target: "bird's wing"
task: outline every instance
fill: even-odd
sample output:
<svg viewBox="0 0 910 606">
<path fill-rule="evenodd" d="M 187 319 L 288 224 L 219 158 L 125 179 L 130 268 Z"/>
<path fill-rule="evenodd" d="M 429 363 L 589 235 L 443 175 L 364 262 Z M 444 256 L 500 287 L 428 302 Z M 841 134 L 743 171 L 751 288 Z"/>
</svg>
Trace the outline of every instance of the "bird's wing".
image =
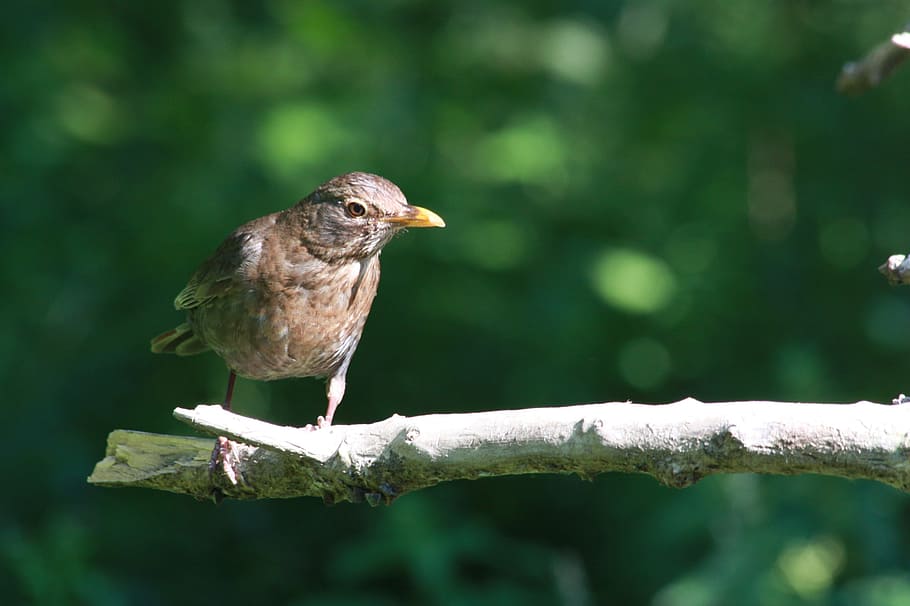
<svg viewBox="0 0 910 606">
<path fill-rule="evenodd" d="M 179 310 L 195 308 L 206 304 L 218 297 L 225 295 L 238 285 L 240 276 L 245 257 L 244 249 L 251 238 L 251 234 L 245 231 L 238 230 L 227 237 L 215 252 L 201 265 L 190 279 L 185 287 L 177 296 L 174 302 L 175 308 Z"/>
</svg>

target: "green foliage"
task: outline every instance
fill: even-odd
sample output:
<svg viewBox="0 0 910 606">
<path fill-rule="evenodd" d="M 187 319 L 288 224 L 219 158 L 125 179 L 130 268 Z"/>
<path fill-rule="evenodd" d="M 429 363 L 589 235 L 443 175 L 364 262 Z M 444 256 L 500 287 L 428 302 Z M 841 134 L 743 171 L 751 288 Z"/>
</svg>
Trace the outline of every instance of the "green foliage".
<svg viewBox="0 0 910 606">
<path fill-rule="evenodd" d="M 910 602 L 908 498 L 886 487 L 827 478 L 715 477 L 684 491 L 665 489 L 646 477 L 508 478 L 437 487 L 378 510 L 305 501 L 207 504 L 155 492 L 98 490 L 83 482 L 112 428 L 184 432 L 169 414 L 175 406 L 220 399 L 226 372 L 215 356 L 181 359 L 148 354 L 148 338 L 181 322 L 170 303 L 200 260 L 238 223 L 289 205 L 328 177 L 352 170 L 374 171 L 397 182 L 412 201 L 441 213 L 449 228 L 398 238 L 384 253 L 384 278 L 336 420 L 371 422 L 395 412 L 408 415 L 609 400 L 666 401 L 680 399 L 886 400 L 905 390 L 910 309 L 905 292 L 887 287 L 874 269 L 889 253 L 906 252 L 910 222 L 907 187 L 908 69 L 859 99 L 838 97 L 833 85 L 838 70 L 907 22 L 902 3 L 766 2 L 373 3 L 276 0 L 262 4 L 208 0 L 195 3 L 14 3 L 5 9 L 0 39 L 2 183 L 0 213 L 5 328 L 0 333 L 6 492 L 0 524 L 0 601 L 4 604 L 172 604 L 207 601 L 283 604 L 848 604 L 895 605 Z M 237 410 L 280 423 L 309 423 L 323 408 L 322 385 L 312 380 L 265 384 L 238 382 Z"/>
</svg>

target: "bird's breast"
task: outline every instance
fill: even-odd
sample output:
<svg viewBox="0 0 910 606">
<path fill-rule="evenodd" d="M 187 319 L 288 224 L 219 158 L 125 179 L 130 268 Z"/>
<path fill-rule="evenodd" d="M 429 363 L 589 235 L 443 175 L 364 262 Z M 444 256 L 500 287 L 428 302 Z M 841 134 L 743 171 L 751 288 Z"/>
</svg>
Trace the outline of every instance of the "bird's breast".
<svg viewBox="0 0 910 606">
<path fill-rule="evenodd" d="M 309 376 L 329 376 L 348 361 L 356 348 L 378 286 L 379 272 L 378 256 L 363 260 L 330 264 L 310 258 L 298 263 L 286 258 L 282 266 L 259 272 L 247 279 L 244 287 L 231 296 L 223 298 L 197 313 L 194 324 L 200 325 L 207 342 L 239 375 L 261 380 Z"/>
</svg>

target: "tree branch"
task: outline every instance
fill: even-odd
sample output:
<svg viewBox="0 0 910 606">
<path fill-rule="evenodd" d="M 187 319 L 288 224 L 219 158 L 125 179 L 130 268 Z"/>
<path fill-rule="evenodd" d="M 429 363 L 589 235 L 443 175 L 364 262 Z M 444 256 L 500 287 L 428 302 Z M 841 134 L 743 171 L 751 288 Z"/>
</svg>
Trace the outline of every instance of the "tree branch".
<svg viewBox="0 0 910 606">
<path fill-rule="evenodd" d="M 884 264 L 879 266 L 879 272 L 885 276 L 889 283 L 893 285 L 910 284 L 910 256 L 901 254 L 890 255 Z"/>
<path fill-rule="evenodd" d="M 861 60 L 845 63 L 839 75 L 836 86 L 839 93 L 858 94 L 877 86 L 899 66 L 910 54 L 910 32 L 905 31 L 894 35 L 888 40 L 878 45 L 870 51 Z"/>
<path fill-rule="evenodd" d="M 216 405 L 201 405 L 192 410 L 176 408 L 175 416 L 199 429 L 241 441 L 230 454 L 236 459 L 227 474 L 221 464 L 208 471 L 213 440 L 117 430 L 109 435 L 106 457 L 98 463 L 88 481 L 96 485 L 150 487 L 209 499 L 214 494 L 234 498 L 276 498 L 320 495 L 328 504 L 342 501 L 388 503 L 400 495 L 447 481 L 505 475 L 540 473 L 574 473 L 586 479 L 607 471 L 643 472 L 670 486 L 685 487 L 712 473 L 820 474 L 877 480 L 905 491 L 910 490 L 910 406 L 860 402 L 853 404 L 804 404 L 773 402 L 703 403 L 690 398 L 668 405 L 612 403 L 461 414 L 446 414 L 391 418 L 369 425 L 334 426 L 314 431 L 272 425 L 225 411 Z"/>
</svg>

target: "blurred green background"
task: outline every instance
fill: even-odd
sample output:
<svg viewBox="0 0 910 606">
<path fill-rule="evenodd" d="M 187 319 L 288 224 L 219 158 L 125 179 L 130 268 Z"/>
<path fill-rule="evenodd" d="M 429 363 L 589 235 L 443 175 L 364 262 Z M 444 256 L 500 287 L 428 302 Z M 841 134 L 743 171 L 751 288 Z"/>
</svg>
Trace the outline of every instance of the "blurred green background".
<svg viewBox="0 0 910 606">
<path fill-rule="evenodd" d="M 293 604 L 745 604 L 910 604 L 910 503 L 904 494 L 874 483 L 815 477 L 716 476 L 679 492 L 642 476 L 500 478 L 438 486 L 377 509 L 347 504 L 329 508 L 316 500 L 207 503 L 149 490 L 104 490 L 84 483 L 113 428 L 189 433 L 170 416 L 173 407 L 221 399 L 226 372 L 214 354 L 187 359 L 149 354 L 148 339 L 182 321 L 171 302 L 197 265 L 237 224 L 290 205 L 333 175 L 358 169 L 379 173 L 398 183 L 411 201 L 441 213 L 448 229 L 413 232 L 387 246 L 381 288 L 351 371 L 338 423 L 370 423 L 396 412 L 407 415 L 617 400 L 664 402 L 691 396 L 706 400 L 886 401 L 907 388 L 909 293 L 887 287 L 875 267 L 909 242 L 908 155 L 910 68 L 859 99 L 837 96 L 833 84 L 840 67 L 897 31 L 908 18 L 902 2 L 449 2 L 200 2 L 7 4 L 0 28 L 1 219 L 4 328 L 0 333 L 5 485 L 0 503 L 0 602 L 6 605 L 240 603 Z M 310 423 L 324 408 L 323 385 L 313 380 L 258 383 L 240 380 L 235 398 L 237 410 L 279 423 Z"/>
</svg>

